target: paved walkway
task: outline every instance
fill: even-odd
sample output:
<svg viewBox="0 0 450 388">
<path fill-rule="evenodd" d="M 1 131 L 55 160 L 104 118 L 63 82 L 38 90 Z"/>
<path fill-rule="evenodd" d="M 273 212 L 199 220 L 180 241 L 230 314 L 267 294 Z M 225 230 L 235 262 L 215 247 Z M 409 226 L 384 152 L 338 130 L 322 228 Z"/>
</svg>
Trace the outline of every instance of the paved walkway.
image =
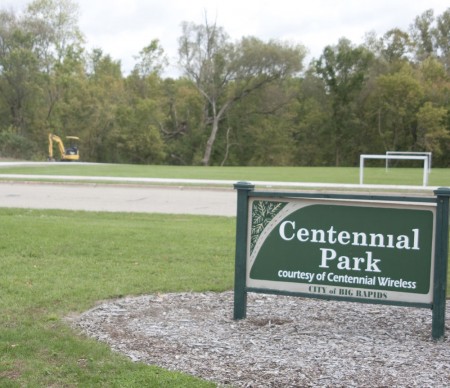
<svg viewBox="0 0 450 388">
<path fill-rule="evenodd" d="M 87 184 L 31 183 L 22 183 L 0 182 L 0 207 L 8 207 L 46 209 L 59 209 L 97 211 L 163 213 L 232 216 L 236 216 L 236 191 L 232 189 L 213 189 L 178 187 L 130 186 Z"/>
</svg>

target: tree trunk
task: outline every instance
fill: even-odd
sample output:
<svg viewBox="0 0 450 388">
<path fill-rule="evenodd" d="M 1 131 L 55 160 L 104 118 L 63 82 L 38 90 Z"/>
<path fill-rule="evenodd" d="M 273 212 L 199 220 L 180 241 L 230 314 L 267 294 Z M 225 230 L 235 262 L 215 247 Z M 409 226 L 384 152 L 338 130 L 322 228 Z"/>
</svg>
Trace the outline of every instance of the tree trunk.
<svg viewBox="0 0 450 388">
<path fill-rule="evenodd" d="M 202 160 L 202 164 L 205 166 L 208 166 L 210 162 L 211 152 L 212 154 L 212 148 L 216 138 L 219 126 L 219 119 L 218 117 L 214 117 L 212 125 L 212 129 L 205 148 L 204 156 Z"/>
</svg>

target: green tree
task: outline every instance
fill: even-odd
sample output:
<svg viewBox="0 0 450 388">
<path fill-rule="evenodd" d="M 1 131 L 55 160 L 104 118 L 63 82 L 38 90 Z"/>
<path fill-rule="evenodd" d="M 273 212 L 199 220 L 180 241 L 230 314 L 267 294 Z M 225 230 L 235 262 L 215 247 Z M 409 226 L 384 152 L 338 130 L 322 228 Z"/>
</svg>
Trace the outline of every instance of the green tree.
<svg viewBox="0 0 450 388">
<path fill-rule="evenodd" d="M 293 119 L 293 139 L 295 146 L 295 164 L 300 165 L 312 166 L 331 165 L 335 163 L 334 143 L 330 141 L 330 134 L 333 129 L 333 115 L 332 102 L 327 92 L 324 81 L 315 74 L 314 68 L 310 68 L 306 73 L 299 86 L 299 92 L 297 96 L 297 103 L 295 107 L 295 115 Z"/>
<path fill-rule="evenodd" d="M 206 22 L 203 26 L 184 22 L 182 28 L 183 32 L 179 42 L 179 57 L 185 76 L 195 84 L 204 100 L 204 112 L 203 128 L 210 128 L 202 160 L 202 165 L 210 165 L 213 148 L 219 131 L 221 122 L 235 103 L 257 90 L 270 83 L 282 80 L 297 73 L 301 70 L 304 56 L 304 49 L 300 46 L 291 46 L 277 42 L 270 42 L 266 43 L 254 37 L 243 38 L 236 44 L 231 43 L 228 36 L 222 28 L 215 25 L 210 25 Z"/>
<path fill-rule="evenodd" d="M 113 133 L 110 143 L 115 143 L 115 152 L 113 161 L 125 163 L 152 164 L 160 164 L 164 162 L 166 156 L 165 147 L 158 124 L 154 119 L 160 112 L 155 100 L 147 99 L 142 99 L 137 101 L 135 106 L 130 106 L 124 105 L 118 108 L 117 117 L 117 130 Z"/>
<path fill-rule="evenodd" d="M 415 50 L 415 54 L 417 61 L 421 61 L 434 54 L 435 52 L 435 44 L 433 34 L 434 12 L 431 8 L 415 18 L 414 23 L 410 27 L 410 33 Z"/>
<path fill-rule="evenodd" d="M 292 140 L 293 124 L 293 118 L 295 114 L 295 97 L 298 91 L 298 78 L 293 78 L 280 83 L 271 83 L 255 91 L 250 95 L 234 104 L 221 124 L 223 129 L 218 135 L 213 157 L 220 161 L 220 165 L 291 165 L 294 161 L 294 153 L 295 145 Z"/>
<path fill-rule="evenodd" d="M 385 33 L 382 39 L 383 45 L 382 51 L 381 53 L 386 61 L 390 63 L 402 62 L 408 59 L 408 56 L 411 52 L 412 48 L 412 44 L 409 35 L 404 31 L 398 28 L 394 28 Z"/>
<path fill-rule="evenodd" d="M 83 110 L 76 115 L 83 115 L 89 126 L 82 135 L 83 139 L 83 147 L 86 160 L 91 160 L 99 162 L 103 162 L 110 161 L 114 154 L 117 145 L 111 142 L 112 135 L 117 128 L 117 109 L 123 104 L 124 98 L 124 83 L 121 71 L 120 62 L 112 59 L 110 55 L 106 55 L 99 49 L 94 49 L 91 54 L 89 59 L 88 66 L 89 71 L 87 75 L 86 89 L 83 93 L 83 98 L 81 102 L 81 109 Z"/>
<path fill-rule="evenodd" d="M 414 75 L 412 68 L 406 64 L 401 71 L 391 74 L 381 75 L 377 81 L 377 90 L 373 97 L 377 101 L 378 111 L 378 127 L 379 133 L 384 145 L 385 150 L 413 150 L 417 140 L 417 123 L 416 114 L 422 103 L 424 95 L 424 90 L 420 83 Z"/>
<path fill-rule="evenodd" d="M 35 0 L 29 4 L 24 15 L 24 23 L 31 32 L 34 38 L 34 50 L 39 62 L 40 74 L 38 82 L 42 101 L 46 106 L 41 109 L 37 118 L 40 122 L 35 121 L 35 126 L 40 127 L 45 131 L 54 126 L 52 115 L 55 108 L 68 88 L 67 76 L 71 76 L 68 64 L 76 60 L 81 61 L 83 37 L 78 25 L 78 6 L 73 0 Z"/>
<path fill-rule="evenodd" d="M 34 38 L 31 32 L 26 30 L 23 25 L 23 22 L 12 13 L 3 11 L 0 16 L 0 94 L 7 113 L 8 118 L 2 120 L 5 128 L 11 126 L 17 129 L 19 135 L 26 135 L 28 127 L 27 119 L 28 107 L 33 98 L 36 87 L 36 82 L 39 72 L 39 62 L 34 50 Z"/>
<path fill-rule="evenodd" d="M 373 57 L 372 53 L 362 46 L 354 47 L 348 39 L 341 38 L 336 46 L 327 46 L 324 50 L 322 55 L 314 64 L 315 72 L 323 81 L 327 92 L 331 100 L 332 112 L 332 130 L 330 134 L 330 141 L 334 144 L 335 163 L 336 167 L 343 163 L 354 163 L 354 151 L 357 151 L 354 142 L 356 132 L 360 130 L 361 124 L 358 115 L 358 98 L 366 80 L 368 69 Z"/>
<path fill-rule="evenodd" d="M 168 64 L 168 60 L 164 53 L 164 50 L 161 46 L 158 39 L 153 39 L 150 44 L 143 48 L 140 52 L 138 56 L 135 56 L 135 60 L 138 60 L 133 70 L 136 71 L 140 77 L 144 77 L 148 76 L 153 73 L 161 75 L 161 73 Z"/>
<path fill-rule="evenodd" d="M 49 73 L 56 63 L 61 63 L 69 52 L 83 43 L 83 37 L 78 25 L 78 21 L 79 11 L 77 3 L 71 0 L 35 0 L 28 5 L 24 17 L 28 27 L 35 35 L 35 49 L 40 60 L 44 71 Z"/>
<path fill-rule="evenodd" d="M 450 133 L 447 129 L 445 123 L 448 113 L 446 109 L 442 107 L 436 107 L 430 102 L 426 102 L 417 112 L 418 129 L 417 144 L 421 150 L 432 152 L 434 157 L 439 160 L 449 149 L 448 143 L 450 139 Z"/>
<path fill-rule="evenodd" d="M 166 156 L 165 147 L 160 128 L 165 119 L 164 109 L 166 101 L 162 92 L 162 81 L 156 72 L 141 76 L 136 69 L 127 77 L 125 84 L 124 99 L 117 107 L 117 116 L 116 124 L 111 134 L 110 142 L 115 144 L 115 152 L 113 157 L 115 162 L 119 162 L 147 164 L 159 164 L 164 162 Z"/>
<path fill-rule="evenodd" d="M 203 105 L 203 101 L 196 88 L 190 81 L 185 78 L 181 78 L 176 80 L 170 79 L 163 80 L 163 91 L 167 104 L 165 109 L 167 113 L 165 121 L 160 127 L 167 147 L 167 163 L 179 165 L 199 165 L 203 154 L 203 135 L 202 131 Z"/>
<path fill-rule="evenodd" d="M 76 58 L 81 61 L 81 35 L 76 24 L 77 22 L 76 5 L 68 0 L 36 0 L 28 5 L 25 11 L 18 16 L 11 12 L 2 11 L 0 18 L 2 20 L 0 28 L 0 106 L 8 106 L 3 111 L 9 113 L 3 117 L 2 127 L 13 131 L 19 136 L 25 137 L 28 141 L 42 149 L 47 138 L 46 132 L 58 123 L 58 118 L 53 118 L 52 114 L 69 86 L 67 76 L 72 73 L 68 68 L 68 64 Z"/>
<path fill-rule="evenodd" d="M 417 114 L 418 120 L 418 146 L 422 149 L 433 152 L 435 165 L 439 164 L 446 166 L 450 161 L 448 156 L 449 144 L 448 134 L 450 133 L 450 104 L 449 100 L 450 94 L 450 75 L 446 70 L 445 63 L 440 59 L 430 57 L 421 63 L 418 71 L 420 79 L 424 92 L 424 103 L 419 110 Z"/>
<path fill-rule="evenodd" d="M 436 20 L 436 26 L 433 32 L 435 37 L 436 45 L 438 52 L 438 56 L 444 65 L 447 72 L 450 76 L 450 7 L 443 14 L 438 16 Z"/>
</svg>

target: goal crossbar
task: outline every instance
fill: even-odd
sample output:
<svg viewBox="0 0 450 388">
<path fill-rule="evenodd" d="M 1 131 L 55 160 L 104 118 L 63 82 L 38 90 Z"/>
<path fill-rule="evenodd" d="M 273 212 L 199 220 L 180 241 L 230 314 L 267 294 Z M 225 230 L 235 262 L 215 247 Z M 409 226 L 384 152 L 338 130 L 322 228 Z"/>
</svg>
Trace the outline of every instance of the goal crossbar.
<svg viewBox="0 0 450 388">
<path fill-rule="evenodd" d="M 360 157 L 360 185 L 364 184 L 363 183 L 364 175 L 364 163 L 366 159 L 376 159 L 395 160 L 423 160 L 424 165 L 423 182 L 423 186 L 427 186 L 428 184 L 429 163 L 429 159 L 428 155 L 417 156 L 409 155 L 379 155 L 361 154 Z"/>
<path fill-rule="evenodd" d="M 432 163 L 432 152 L 424 152 L 404 151 L 386 151 L 386 155 L 389 156 L 396 155 L 423 156 L 427 156 L 428 158 L 428 172 L 431 173 Z M 386 170 L 388 169 L 389 165 L 389 159 L 386 159 Z"/>
</svg>

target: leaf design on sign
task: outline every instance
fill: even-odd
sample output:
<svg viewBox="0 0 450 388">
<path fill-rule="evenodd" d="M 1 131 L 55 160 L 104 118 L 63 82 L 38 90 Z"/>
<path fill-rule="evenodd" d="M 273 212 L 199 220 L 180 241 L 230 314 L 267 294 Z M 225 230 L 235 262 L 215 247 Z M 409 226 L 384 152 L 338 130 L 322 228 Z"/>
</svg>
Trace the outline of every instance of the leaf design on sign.
<svg viewBox="0 0 450 388">
<path fill-rule="evenodd" d="M 287 202 L 263 201 L 254 201 L 252 205 L 252 218 L 251 231 L 250 252 L 252 253 L 255 246 L 261 234 L 272 219 L 286 206 Z"/>
</svg>

